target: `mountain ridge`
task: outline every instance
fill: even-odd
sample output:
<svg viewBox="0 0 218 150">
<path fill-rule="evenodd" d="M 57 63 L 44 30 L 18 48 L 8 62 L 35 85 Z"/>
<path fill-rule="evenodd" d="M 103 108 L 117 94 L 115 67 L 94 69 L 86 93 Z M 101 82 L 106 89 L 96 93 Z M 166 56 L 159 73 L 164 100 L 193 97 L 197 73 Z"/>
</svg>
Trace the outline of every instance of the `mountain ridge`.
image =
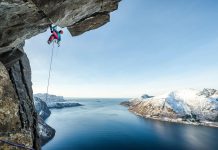
<svg viewBox="0 0 218 150">
<path fill-rule="evenodd" d="M 129 102 L 129 110 L 137 114 L 146 118 L 156 119 L 158 120 L 174 122 L 192 124 L 198 125 L 202 125 L 218 127 L 218 91 L 214 89 L 205 89 L 201 90 L 189 89 L 178 90 L 169 92 L 162 94 L 149 98 L 143 98 L 143 97 L 131 99 Z"/>
</svg>

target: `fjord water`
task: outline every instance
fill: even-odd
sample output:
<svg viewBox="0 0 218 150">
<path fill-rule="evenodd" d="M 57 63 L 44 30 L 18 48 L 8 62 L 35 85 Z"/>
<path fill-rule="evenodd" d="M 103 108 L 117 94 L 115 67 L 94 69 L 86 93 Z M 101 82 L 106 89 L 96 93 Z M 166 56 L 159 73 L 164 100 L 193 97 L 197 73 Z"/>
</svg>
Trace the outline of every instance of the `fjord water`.
<svg viewBox="0 0 218 150">
<path fill-rule="evenodd" d="M 126 99 L 81 99 L 76 101 L 84 105 L 85 106 L 60 109 L 53 109 L 51 115 L 46 122 L 56 130 L 56 134 L 52 141 L 51 141 L 42 148 L 44 150 L 148 150 L 152 150 L 159 149 L 163 150 L 167 149 L 186 150 L 218 150 L 218 128 L 211 128 L 207 127 L 178 124 L 158 121 L 147 119 L 137 116 L 130 112 L 125 107 L 118 104 Z"/>
</svg>

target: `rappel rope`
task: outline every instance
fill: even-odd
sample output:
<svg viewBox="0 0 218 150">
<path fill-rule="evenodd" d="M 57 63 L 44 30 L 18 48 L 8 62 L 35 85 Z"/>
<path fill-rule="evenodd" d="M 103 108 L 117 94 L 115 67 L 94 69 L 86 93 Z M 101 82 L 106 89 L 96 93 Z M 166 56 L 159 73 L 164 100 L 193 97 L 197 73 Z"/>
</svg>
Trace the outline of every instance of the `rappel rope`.
<svg viewBox="0 0 218 150">
<path fill-rule="evenodd" d="M 52 67 L 53 57 L 54 51 L 54 47 L 55 43 L 53 40 L 52 48 L 52 52 L 50 62 L 49 72 L 47 86 L 46 96 L 46 100 L 47 102 L 49 88 L 50 83 L 50 79 Z"/>
<path fill-rule="evenodd" d="M 8 141 L 4 140 L 1 140 L 0 138 L 0 142 L 10 145 L 14 147 L 21 148 L 29 150 L 35 150 L 32 148 L 27 147 L 23 144 L 20 144 Z"/>
</svg>

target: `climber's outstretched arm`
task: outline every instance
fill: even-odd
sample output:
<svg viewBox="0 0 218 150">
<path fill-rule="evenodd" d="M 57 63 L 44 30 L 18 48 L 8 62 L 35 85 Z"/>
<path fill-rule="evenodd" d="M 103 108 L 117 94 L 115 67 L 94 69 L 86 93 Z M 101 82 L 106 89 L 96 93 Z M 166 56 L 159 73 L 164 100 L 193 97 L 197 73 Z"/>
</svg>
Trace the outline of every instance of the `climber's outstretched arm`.
<svg viewBox="0 0 218 150">
<path fill-rule="evenodd" d="M 53 32 L 53 31 L 57 32 L 57 28 L 56 30 L 57 26 L 58 25 L 56 25 L 52 27 L 52 25 L 50 25 L 50 31 Z"/>
<path fill-rule="evenodd" d="M 48 26 L 50 27 L 51 34 L 53 32 L 52 27 L 52 25 Z"/>
</svg>

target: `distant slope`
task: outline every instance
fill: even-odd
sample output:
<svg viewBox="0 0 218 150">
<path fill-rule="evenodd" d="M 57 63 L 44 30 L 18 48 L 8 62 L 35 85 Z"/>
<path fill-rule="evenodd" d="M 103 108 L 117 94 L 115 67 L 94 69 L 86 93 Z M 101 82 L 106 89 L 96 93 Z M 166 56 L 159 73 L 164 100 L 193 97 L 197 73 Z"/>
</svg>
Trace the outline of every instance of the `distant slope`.
<svg viewBox="0 0 218 150">
<path fill-rule="evenodd" d="M 214 89 L 205 89 L 201 91 L 192 89 L 184 89 L 170 92 L 160 95 L 152 97 L 145 97 L 137 98 L 130 100 L 130 105 L 129 110 L 135 113 L 144 117 L 167 121 L 178 122 L 184 123 L 214 126 L 218 126 L 218 91 Z"/>
</svg>

